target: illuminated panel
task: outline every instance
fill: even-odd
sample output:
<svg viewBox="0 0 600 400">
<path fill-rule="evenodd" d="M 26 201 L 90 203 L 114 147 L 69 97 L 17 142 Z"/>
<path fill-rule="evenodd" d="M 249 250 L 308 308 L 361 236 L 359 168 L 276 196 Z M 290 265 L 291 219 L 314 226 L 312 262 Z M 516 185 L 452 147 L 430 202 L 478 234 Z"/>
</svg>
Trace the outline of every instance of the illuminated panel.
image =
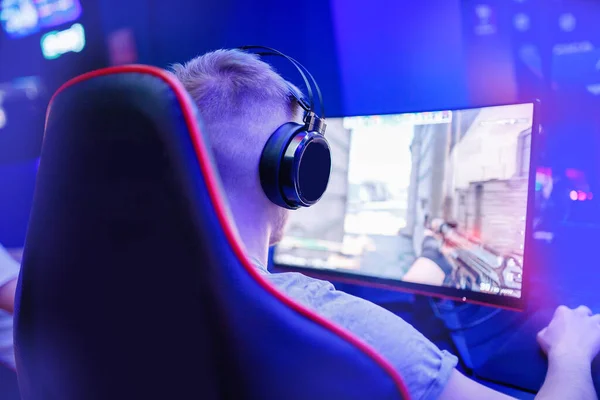
<svg viewBox="0 0 600 400">
<path fill-rule="evenodd" d="M 62 31 L 53 31 L 46 34 L 41 38 L 41 46 L 44 57 L 49 60 L 58 58 L 60 56 L 69 52 L 80 52 L 84 49 L 86 42 L 84 29 L 82 25 L 77 23 L 70 28 Z"/>
<path fill-rule="evenodd" d="M 0 4 L 0 21 L 4 30 L 9 36 L 14 38 L 26 36 L 38 32 L 40 29 L 38 12 L 33 1 L 21 0 L 2 0 Z"/>
<path fill-rule="evenodd" d="M 79 0 L 36 0 L 35 2 L 37 6 L 40 23 L 40 27 L 54 27 L 59 25 L 77 20 L 81 16 L 82 8 Z"/>
<path fill-rule="evenodd" d="M 23 77 L 15 79 L 9 82 L 0 83 L 0 104 L 4 101 L 23 96 L 31 100 L 35 100 L 43 89 L 39 77 L 32 77 Z"/>
<path fill-rule="evenodd" d="M 0 133 L 8 125 L 9 117 L 4 105 L 9 102 L 23 98 L 30 100 L 36 100 L 40 95 L 43 90 L 41 83 L 38 77 L 22 77 L 6 83 L 0 83 Z"/>
<path fill-rule="evenodd" d="M 38 32 L 43 28 L 52 28 L 70 22 L 77 20 L 81 15 L 82 11 L 81 5 L 79 0 L 0 0 L 0 22 L 5 32 L 12 38 L 18 38 L 30 35 Z"/>
<path fill-rule="evenodd" d="M 600 4 L 596 2 L 580 2 L 562 2 L 547 25 L 552 29 L 554 41 L 552 49 L 552 83 L 559 89 L 567 88 L 584 93 L 588 93 L 596 96 L 600 95 L 600 32 L 597 27 L 597 16 L 600 11 Z"/>
</svg>

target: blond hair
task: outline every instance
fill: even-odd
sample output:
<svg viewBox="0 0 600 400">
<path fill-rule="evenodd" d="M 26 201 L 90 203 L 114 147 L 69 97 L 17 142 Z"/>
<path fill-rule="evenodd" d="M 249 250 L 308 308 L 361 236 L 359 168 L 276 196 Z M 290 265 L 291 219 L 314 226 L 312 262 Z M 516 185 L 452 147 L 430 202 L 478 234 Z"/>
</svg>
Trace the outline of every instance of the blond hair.
<svg viewBox="0 0 600 400">
<path fill-rule="evenodd" d="M 209 141 L 223 183 L 239 185 L 244 184 L 240 180 L 247 180 L 248 168 L 257 169 L 261 151 L 270 134 L 282 123 L 294 120 L 298 115 L 300 108 L 290 90 L 298 90 L 283 78 L 268 64 L 262 61 L 257 55 L 239 50 L 226 50 L 220 49 L 197 57 L 184 64 L 174 64 L 171 69 L 196 103 L 202 120 L 203 130 Z"/>
</svg>

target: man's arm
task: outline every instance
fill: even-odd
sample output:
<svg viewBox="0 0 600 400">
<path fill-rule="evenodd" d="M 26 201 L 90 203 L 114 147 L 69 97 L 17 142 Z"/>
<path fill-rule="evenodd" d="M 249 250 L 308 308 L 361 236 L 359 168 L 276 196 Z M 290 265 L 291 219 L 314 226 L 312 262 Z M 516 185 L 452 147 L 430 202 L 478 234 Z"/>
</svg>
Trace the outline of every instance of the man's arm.
<svg viewBox="0 0 600 400">
<path fill-rule="evenodd" d="M 569 399 L 596 400 L 597 396 L 594 387 L 591 371 L 591 364 L 577 360 L 563 359 L 549 362 L 548 370 L 545 381 L 536 398 L 537 400 L 558 399 Z"/>
<path fill-rule="evenodd" d="M 455 369 L 452 374 L 444 390 L 441 395 L 439 400 L 477 400 L 481 399 L 492 400 L 509 400 L 514 398 L 489 388 L 472 380 L 465 376 Z"/>
<path fill-rule="evenodd" d="M 438 286 L 442 286 L 445 278 L 445 273 L 437 264 L 428 258 L 419 257 L 412 265 L 402 279 L 407 282 L 418 283 Z"/>
<path fill-rule="evenodd" d="M 592 316 L 592 312 L 586 307 L 580 307 L 574 310 L 562 306 L 557 309 L 550 324 L 538 334 L 538 342 L 548 356 L 549 366 L 545 381 L 536 397 L 537 400 L 571 399 L 586 400 L 597 400 L 591 373 L 591 362 L 600 350 L 600 315 Z M 473 381 L 454 370 L 444 390 L 440 396 L 440 400 L 474 400 L 483 398 L 493 400 L 506 400 L 511 398 Z"/>
<path fill-rule="evenodd" d="M 536 400 L 572 399 L 589 400 L 596 400 L 597 398 L 592 381 L 590 365 L 569 365 L 562 363 L 550 363 L 547 375 L 544 384 L 536 396 Z M 500 400 L 508 400 L 514 398 L 489 388 L 466 377 L 456 370 L 454 370 L 439 400 L 475 400 L 479 399 Z"/>
<path fill-rule="evenodd" d="M 6 283 L 0 287 L 0 309 L 4 310 L 10 313 L 14 313 L 14 303 L 17 284 L 17 279 L 15 278 Z"/>
<path fill-rule="evenodd" d="M 7 252 L 1 244 L 0 247 L 0 309 L 13 313 L 14 309 L 14 302 L 17 283 L 17 279 L 20 267 L 19 263 Z"/>
</svg>

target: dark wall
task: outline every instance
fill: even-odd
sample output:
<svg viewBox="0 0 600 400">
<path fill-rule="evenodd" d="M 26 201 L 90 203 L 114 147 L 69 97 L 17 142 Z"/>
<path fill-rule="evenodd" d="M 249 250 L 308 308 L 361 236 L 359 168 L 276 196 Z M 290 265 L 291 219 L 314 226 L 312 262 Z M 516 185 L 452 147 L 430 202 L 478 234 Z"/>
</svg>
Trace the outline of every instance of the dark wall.
<svg viewBox="0 0 600 400">
<path fill-rule="evenodd" d="M 272 0 L 265 0 L 258 3 L 240 0 L 169 1 L 149 0 L 132 0 L 128 10 L 119 9 L 117 0 L 108 0 L 103 3 L 107 34 L 122 27 L 132 27 L 135 33 L 140 62 L 166 67 L 175 62 L 183 62 L 210 50 L 253 44 L 273 47 L 295 58 L 307 67 L 315 77 L 324 93 L 327 109 L 336 114 L 341 113 L 339 66 L 335 40 L 332 32 L 331 13 L 328 1 L 309 0 L 291 5 L 287 2 Z M 268 59 L 288 79 L 303 88 L 302 81 L 297 72 L 282 59 Z M 130 8 L 139 9 L 134 15 Z"/>
<path fill-rule="evenodd" d="M 345 115 L 356 115 L 374 113 L 392 113 L 406 111 L 432 110 L 464 106 L 470 103 L 465 72 L 465 64 L 461 27 L 461 9 L 459 0 L 434 0 L 415 2 L 375 0 L 368 3 L 332 0 L 333 20 L 340 61 Z"/>
<path fill-rule="evenodd" d="M 426 2 L 404 2 L 375 0 L 368 3 L 333 0 L 329 1 L 311 0 L 293 4 L 274 0 L 251 2 L 239 0 L 210 0 L 199 2 L 183 0 L 162 1 L 154 0 L 131 0 L 126 10 L 118 6 L 118 0 L 107 0 L 102 3 L 106 34 L 124 27 L 131 27 L 135 33 L 140 62 L 165 67 L 174 62 L 182 62 L 210 50 L 249 44 L 260 44 L 277 48 L 302 62 L 314 75 L 323 91 L 328 115 L 335 116 L 439 109 L 478 105 L 482 101 L 476 94 L 483 89 L 467 79 L 465 51 L 463 41 L 461 1 L 457 0 L 430 0 Z M 296 72 L 281 60 L 270 60 L 283 75 L 297 84 L 301 83 Z M 485 89 L 487 103 L 500 97 Z M 513 76 L 509 74 L 507 84 L 512 85 Z M 502 85 L 502 80 L 496 79 L 497 85 Z"/>
</svg>

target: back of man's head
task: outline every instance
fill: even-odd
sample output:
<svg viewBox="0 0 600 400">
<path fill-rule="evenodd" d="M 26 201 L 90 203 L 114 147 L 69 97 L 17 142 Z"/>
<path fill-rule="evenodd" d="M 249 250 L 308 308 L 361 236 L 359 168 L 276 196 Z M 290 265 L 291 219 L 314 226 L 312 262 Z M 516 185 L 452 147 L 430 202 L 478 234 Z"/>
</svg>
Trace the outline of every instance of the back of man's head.
<svg viewBox="0 0 600 400">
<path fill-rule="evenodd" d="M 203 130 L 209 140 L 222 181 L 227 191 L 247 190 L 250 186 L 255 187 L 258 181 L 258 164 L 262 150 L 269 136 L 283 123 L 298 119 L 300 108 L 290 90 L 290 84 L 274 71 L 270 65 L 260 60 L 257 55 L 238 50 L 217 50 L 195 58 L 184 64 L 173 65 L 173 71 L 197 104 L 203 124 Z"/>
</svg>

